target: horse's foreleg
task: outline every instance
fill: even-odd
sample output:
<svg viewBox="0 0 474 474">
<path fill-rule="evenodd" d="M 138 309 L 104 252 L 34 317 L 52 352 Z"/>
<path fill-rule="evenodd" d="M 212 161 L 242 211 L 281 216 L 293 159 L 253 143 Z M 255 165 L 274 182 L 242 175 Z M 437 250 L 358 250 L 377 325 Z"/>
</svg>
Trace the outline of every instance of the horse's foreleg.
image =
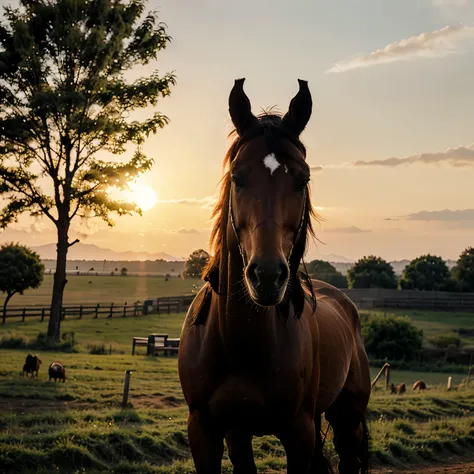
<svg viewBox="0 0 474 474">
<path fill-rule="evenodd" d="M 188 438 L 197 474 L 220 474 L 222 459 L 224 448 L 224 436 L 222 432 L 216 425 L 211 418 L 200 411 L 195 410 L 188 415 Z"/>
<path fill-rule="evenodd" d="M 226 441 L 230 459 L 234 468 L 234 474 L 257 474 L 257 469 L 254 460 L 252 445 L 252 435 L 241 431 L 230 431 L 226 437 Z"/>
<path fill-rule="evenodd" d="M 324 457 L 323 450 L 323 438 L 321 434 L 321 417 L 319 414 L 315 419 L 315 447 L 312 458 L 311 465 L 311 474 L 333 474 L 331 466 L 327 459 Z M 327 432 L 324 437 L 325 439 Z"/>
<path fill-rule="evenodd" d="M 300 413 L 279 437 L 285 449 L 287 457 L 287 474 L 307 474 L 310 472 L 311 462 L 316 443 L 315 425 L 313 417 L 307 413 Z"/>
</svg>

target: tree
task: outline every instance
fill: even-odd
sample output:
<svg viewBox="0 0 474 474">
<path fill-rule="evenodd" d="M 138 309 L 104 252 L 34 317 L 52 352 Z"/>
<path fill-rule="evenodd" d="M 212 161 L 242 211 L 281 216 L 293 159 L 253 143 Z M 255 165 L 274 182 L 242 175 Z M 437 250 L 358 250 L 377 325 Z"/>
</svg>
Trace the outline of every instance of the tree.
<svg viewBox="0 0 474 474">
<path fill-rule="evenodd" d="M 38 288 L 43 281 L 44 273 L 44 266 L 41 262 L 39 255 L 27 247 L 17 244 L 10 243 L 2 245 L 0 249 L 0 291 L 6 293 L 6 296 L 3 307 L 3 323 L 5 323 L 7 305 L 14 294 L 18 293 L 23 294 L 24 291 L 30 288 Z"/>
<path fill-rule="evenodd" d="M 474 292 L 474 247 L 469 247 L 464 250 L 461 254 L 453 270 L 453 277 L 460 291 L 469 292 Z"/>
<path fill-rule="evenodd" d="M 400 280 L 400 285 L 402 289 L 409 289 L 429 291 L 442 291 L 449 290 L 452 282 L 450 272 L 446 263 L 441 257 L 429 255 L 423 255 L 413 260 L 405 267 Z"/>
<path fill-rule="evenodd" d="M 311 277 L 328 283 L 338 288 L 347 288 L 347 281 L 346 277 L 335 268 L 331 263 L 321 260 L 313 260 L 306 265 L 306 269 L 308 273 Z"/>
<path fill-rule="evenodd" d="M 189 257 L 185 264 L 185 268 L 183 272 L 183 277 L 194 278 L 201 278 L 203 270 L 209 260 L 210 256 L 204 249 L 200 249 L 192 252 Z"/>
<path fill-rule="evenodd" d="M 392 316 L 385 316 L 378 314 L 369 317 L 362 325 L 362 331 L 365 347 L 369 356 L 380 359 L 393 360 L 404 360 L 408 361 L 414 359 L 418 351 L 422 349 L 423 335 L 423 331 L 415 327 L 410 321 L 408 317 Z"/>
<path fill-rule="evenodd" d="M 128 270 L 126 267 L 122 267 L 120 272 L 121 276 L 127 276 Z"/>
<path fill-rule="evenodd" d="M 110 226 L 114 225 L 111 214 L 124 215 L 142 212 L 138 206 L 113 196 L 113 189 L 127 189 L 131 181 L 151 168 L 153 161 L 142 152 L 141 146 L 147 137 L 168 123 L 168 118 L 156 111 L 150 119 L 132 121 L 130 117 L 134 110 L 156 105 L 159 98 L 170 95 L 170 86 L 175 84 L 175 78 L 171 73 L 160 77 L 157 72 L 131 82 L 125 80 L 124 73 L 134 67 L 150 64 L 170 40 L 164 25 L 158 21 L 157 13 L 148 13 L 145 17 L 145 0 L 55 0 L 46 2 L 39 0 L 20 0 L 20 8 L 4 7 L 6 21 L 0 27 L 0 194 L 7 203 L 0 211 L 0 227 L 5 228 L 23 213 L 50 218 L 57 230 L 57 254 L 47 339 L 59 342 L 62 301 L 66 281 L 66 264 L 68 249 L 79 240 L 69 241 L 71 222 L 76 218 L 100 217 Z M 98 158 L 98 153 L 123 154 L 128 144 L 137 148 L 129 161 L 104 161 Z"/>
<path fill-rule="evenodd" d="M 349 269 L 347 274 L 348 278 L 349 288 L 384 288 L 393 289 L 397 288 L 397 279 L 392 266 L 382 258 L 373 256 L 370 256 L 361 258 Z"/>
</svg>

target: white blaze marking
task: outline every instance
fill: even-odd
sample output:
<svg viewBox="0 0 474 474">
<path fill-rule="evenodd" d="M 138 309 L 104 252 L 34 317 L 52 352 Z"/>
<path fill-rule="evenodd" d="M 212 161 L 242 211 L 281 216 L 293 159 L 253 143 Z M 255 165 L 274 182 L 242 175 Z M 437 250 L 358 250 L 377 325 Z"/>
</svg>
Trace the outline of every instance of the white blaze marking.
<svg viewBox="0 0 474 474">
<path fill-rule="evenodd" d="M 286 164 L 284 165 L 285 173 L 288 173 L 288 168 Z"/>
<path fill-rule="evenodd" d="M 270 170 L 271 175 L 273 175 L 273 173 L 280 165 L 280 164 L 277 160 L 274 153 L 271 153 L 265 157 L 263 161 L 265 166 Z"/>
</svg>

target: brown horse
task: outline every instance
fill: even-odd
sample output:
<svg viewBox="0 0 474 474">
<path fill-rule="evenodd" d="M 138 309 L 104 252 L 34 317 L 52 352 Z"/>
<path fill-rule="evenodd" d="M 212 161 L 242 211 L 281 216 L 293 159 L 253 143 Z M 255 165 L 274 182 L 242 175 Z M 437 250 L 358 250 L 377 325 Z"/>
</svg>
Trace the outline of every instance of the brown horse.
<svg viewBox="0 0 474 474">
<path fill-rule="evenodd" d="M 369 469 L 369 439 L 365 416 L 371 388 L 368 359 L 361 339 L 359 315 L 355 306 L 343 292 L 323 282 L 311 280 L 298 269 L 305 251 L 313 213 L 309 192 L 310 168 L 306 162 L 306 150 L 299 138 L 311 115 L 312 101 L 307 82 L 299 79 L 299 92 L 292 100 L 286 116 L 266 114 L 257 117 L 252 114 L 250 102 L 243 89 L 244 78 L 235 81 L 229 99 L 229 110 L 237 136 L 227 153 L 220 199 L 214 213 L 216 220 L 211 239 L 213 255 L 204 274 L 206 284 L 196 297 L 188 312 L 182 330 L 179 352 L 179 376 L 185 399 L 189 407 L 188 432 L 190 447 L 198 474 L 220 474 L 225 438 L 235 473 L 257 473 L 252 450 L 252 437 L 272 433 L 280 439 L 286 452 L 288 474 L 329 473 L 322 453 L 321 418 L 323 412 L 333 429 L 335 447 L 339 457 L 339 472 L 343 474 L 367 473 Z"/>
</svg>

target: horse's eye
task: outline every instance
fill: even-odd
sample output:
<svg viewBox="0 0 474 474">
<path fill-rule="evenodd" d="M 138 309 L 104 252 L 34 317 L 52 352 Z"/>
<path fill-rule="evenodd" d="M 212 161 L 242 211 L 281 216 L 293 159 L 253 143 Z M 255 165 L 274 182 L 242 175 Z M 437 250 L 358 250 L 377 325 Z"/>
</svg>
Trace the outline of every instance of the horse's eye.
<svg viewBox="0 0 474 474">
<path fill-rule="evenodd" d="M 304 191 L 309 181 L 308 179 L 301 179 L 300 181 L 299 179 L 295 186 L 295 191 L 300 194 Z"/>
<path fill-rule="evenodd" d="M 236 191 L 240 191 L 243 187 L 244 186 L 243 179 L 234 175 L 232 175 L 232 182 L 234 183 Z"/>
</svg>

